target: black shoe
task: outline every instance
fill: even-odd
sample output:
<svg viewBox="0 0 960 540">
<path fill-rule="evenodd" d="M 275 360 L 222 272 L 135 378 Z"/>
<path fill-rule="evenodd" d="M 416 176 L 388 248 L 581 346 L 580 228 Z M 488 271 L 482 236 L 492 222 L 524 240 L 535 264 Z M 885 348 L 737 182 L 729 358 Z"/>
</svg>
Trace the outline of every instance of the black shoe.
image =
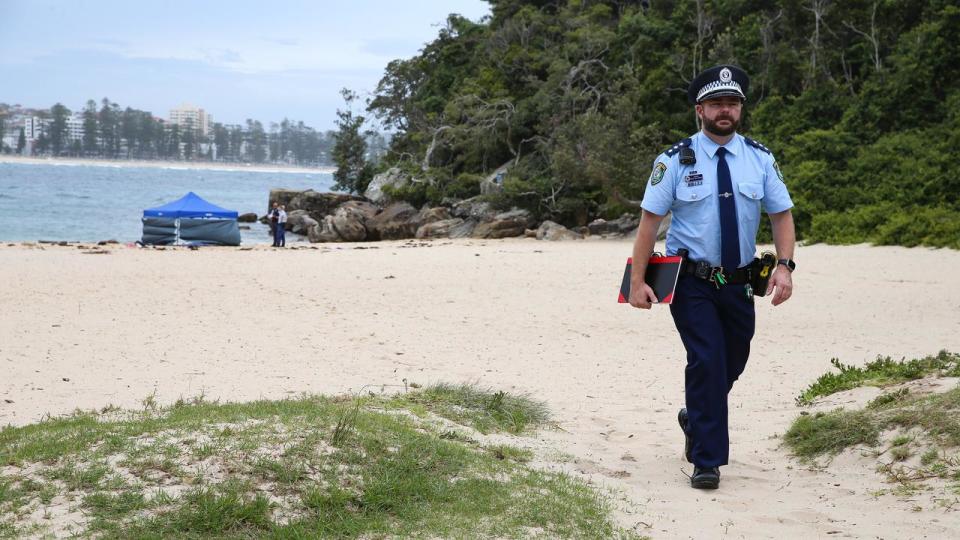
<svg viewBox="0 0 960 540">
<path fill-rule="evenodd" d="M 691 487 L 698 489 L 716 489 L 719 487 L 720 479 L 720 472 L 718 467 L 706 467 L 702 468 L 695 465 L 693 474 L 691 477 Z"/>
<path fill-rule="evenodd" d="M 693 463 L 692 456 L 692 440 L 688 432 L 689 422 L 688 416 L 686 408 L 680 408 L 678 415 L 678 421 L 685 436 L 684 455 L 686 459 L 689 463 Z"/>
</svg>

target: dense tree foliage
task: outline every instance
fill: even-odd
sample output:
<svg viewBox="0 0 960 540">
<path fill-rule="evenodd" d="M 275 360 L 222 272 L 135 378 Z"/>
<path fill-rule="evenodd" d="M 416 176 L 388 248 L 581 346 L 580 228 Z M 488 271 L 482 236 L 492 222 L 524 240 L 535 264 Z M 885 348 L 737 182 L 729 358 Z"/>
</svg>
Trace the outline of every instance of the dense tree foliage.
<svg viewBox="0 0 960 540">
<path fill-rule="evenodd" d="M 397 132 L 383 166 L 398 165 L 426 180 L 415 197 L 437 201 L 448 195 L 478 193 L 477 176 L 511 163 L 498 203 L 527 207 L 543 217 L 579 225 L 596 216 L 614 217 L 641 198 L 653 158 L 666 147 L 699 129 L 684 93 L 695 73 L 716 63 L 736 63 L 752 74 L 743 131 L 774 150 L 793 195 L 800 236 L 813 240 L 960 246 L 960 165 L 951 155 L 960 140 L 960 9 L 951 0 L 650 0 L 490 0 L 493 15 L 477 23 L 452 14 L 435 39 L 413 58 L 393 61 L 387 67 L 368 109 Z"/>
<path fill-rule="evenodd" d="M 372 165 L 367 159 L 367 144 L 362 130 L 365 120 L 363 116 L 354 113 L 352 109 L 358 98 L 355 93 L 347 89 L 342 89 L 341 94 L 345 102 L 345 108 L 338 110 L 336 124 L 338 128 L 334 135 L 333 162 L 338 167 L 334 175 L 334 189 L 346 191 L 352 193 L 361 193 L 365 191 L 372 177 Z"/>
</svg>

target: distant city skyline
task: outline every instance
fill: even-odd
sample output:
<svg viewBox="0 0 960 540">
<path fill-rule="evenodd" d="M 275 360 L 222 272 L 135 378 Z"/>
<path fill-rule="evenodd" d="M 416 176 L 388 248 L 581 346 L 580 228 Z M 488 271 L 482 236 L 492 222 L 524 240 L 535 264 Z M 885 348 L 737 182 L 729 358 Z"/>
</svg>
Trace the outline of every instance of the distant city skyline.
<svg viewBox="0 0 960 540">
<path fill-rule="evenodd" d="M 0 102 L 47 109 L 58 101 L 76 112 L 91 98 L 98 102 L 105 97 L 123 106 L 148 111 L 157 117 L 167 118 L 170 110 L 185 102 L 204 108 L 218 123 L 241 124 L 248 118 L 268 124 L 286 118 L 301 121 L 319 130 L 333 129 L 336 108 L 344 106 L 338 90 L 346 86 L 366 98 L 375 88 L 387 64 L 394 59 L 411 57 L 436 37 L 450 12 L 476 21 L 489 14 L 489 4 L 481 0 L 428 0 L 406 3 L 377 0 L 356 0 L 350 3 L 295 0 L 256 2 L 247 0 L 194 2 L 174 0 L 161 4 L 107 0 L 0 0 Z"/>
</svg>

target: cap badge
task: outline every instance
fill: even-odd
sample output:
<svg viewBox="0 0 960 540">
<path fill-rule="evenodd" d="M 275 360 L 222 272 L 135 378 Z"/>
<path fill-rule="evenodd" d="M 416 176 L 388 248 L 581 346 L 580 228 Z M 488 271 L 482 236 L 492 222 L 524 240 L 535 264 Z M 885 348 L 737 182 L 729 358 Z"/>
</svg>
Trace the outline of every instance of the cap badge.
<svg viewBox="0 0 960 540">
<path fill-rule="evenodd" d="M 725 83 L 732 81 L 732 72 L 728 68 L 724 68 L 719 72 L 719 80 Z"/>
</svg>

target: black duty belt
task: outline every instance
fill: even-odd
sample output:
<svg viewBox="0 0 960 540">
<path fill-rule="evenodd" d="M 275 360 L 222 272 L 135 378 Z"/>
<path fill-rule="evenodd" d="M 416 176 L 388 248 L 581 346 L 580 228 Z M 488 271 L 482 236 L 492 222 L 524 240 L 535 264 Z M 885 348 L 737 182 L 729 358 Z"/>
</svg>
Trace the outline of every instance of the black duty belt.
<svg viewBox="0 0 960 540">
<path fill-rule="evenodd" d="M 720 267 L 714 267 L 705 261 L 696 261 L 685 259 L 682 265 L 680 275 L 689 275 L 716 284 L 717 286 L 725 284 L 746 284 L 751 282 L 752 278 L 752 265 L 748 265 L 737 269 L 731 272 Z"/>
</svg>

